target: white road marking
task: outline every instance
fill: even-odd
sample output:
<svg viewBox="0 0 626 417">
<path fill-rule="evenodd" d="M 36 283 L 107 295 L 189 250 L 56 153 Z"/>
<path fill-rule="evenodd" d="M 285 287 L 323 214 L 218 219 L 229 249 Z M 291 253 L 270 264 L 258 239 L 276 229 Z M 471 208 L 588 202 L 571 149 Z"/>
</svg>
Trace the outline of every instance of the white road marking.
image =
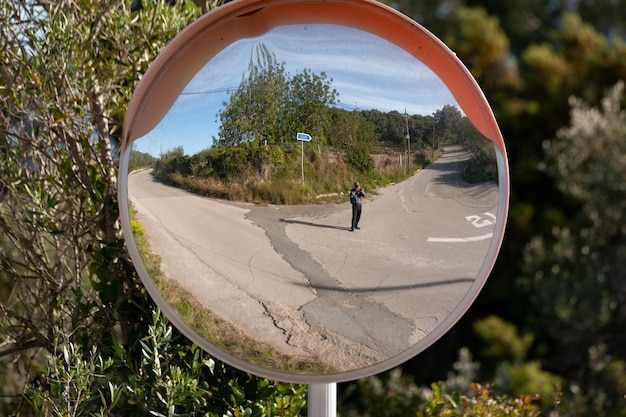
<svg viewBox="0 0 626 417">
<path fill-rule="evenodd" d="M 489 239 L 493 237 L 493 233 L 489 233 L 484 235 L 464 238 L 443 238 L 431 237 L 427 239 L 428 242 L 443 243 L 461 243 L 474 242 Z"/>
<path fill-rule="evenodd" d="M 478 228 L 488 226 L 495 224 L 496 218 L 496 216 L 491 213 L 485 211 L 484 215 L 488 217 L 491 217 L 493 220 L 486 219 L 479 215 L 474 215 L 466 216 L 465 219 L 470 222 L 473 226 Z"/>
<path fill-rule="evenodd" d="M 461 243 L 474 242 L 489 239 L 493 237 L 493 233 L 484 234 L 484 235 L 462 238 L 458 238 L 454 237 L 446 238 L 431 237 L 427 239 L 428 242 L 443 243 Z M 493 219 L 493 221 L 485 218 L 479 215 L 474 215 L 466 216 L 465 219 L 471 223 L 475 227 L 479 228 L 494 225 L 496 218 L 496 216 L 489 212 L 485 212 L 484 215 Z"/>
</svg>

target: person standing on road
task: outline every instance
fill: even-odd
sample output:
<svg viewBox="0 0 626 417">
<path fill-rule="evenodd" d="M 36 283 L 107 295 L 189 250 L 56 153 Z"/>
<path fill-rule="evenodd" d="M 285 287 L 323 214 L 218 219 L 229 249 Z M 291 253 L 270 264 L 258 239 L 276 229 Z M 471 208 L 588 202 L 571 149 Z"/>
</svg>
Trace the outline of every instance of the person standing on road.
<svg viewBox="0 0 626 417">
<path fill-rule="evenodd" d="M 358 225 L 361 215 L 362 209 L 361 197 L 365 197 L 365 194 L 359 183 L 360 182 L 355 182 L 353 187 L 350 191 L 350 201 L 352 205 L 352 219 L 351 228 L 348 230 L 352 232 L 356 229 L 360 229 Z"/>
</svg>

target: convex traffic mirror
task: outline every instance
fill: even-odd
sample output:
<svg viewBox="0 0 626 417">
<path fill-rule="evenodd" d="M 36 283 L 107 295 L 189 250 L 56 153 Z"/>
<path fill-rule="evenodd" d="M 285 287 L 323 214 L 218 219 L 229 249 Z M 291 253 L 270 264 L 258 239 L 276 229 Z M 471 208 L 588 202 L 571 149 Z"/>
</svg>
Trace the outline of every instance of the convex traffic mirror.
<svg viewBox="0 0 626 417">
<path fill-rule="evenodd" d="M 491 110 L 478 85 L 453 52 L 421 26 L 384 5 L 368 0 L 307 1 L 257 0 L 228 3 L 199 19 L 176 37 L 149 67 L 127 109 L 120 167 L 120 210 L 129 252 L 147 290 L 169 319 L 190 339 L 224 362 L 262 377 L 296 383 L 340 382 L 376 374 L 406 361 L 431 345 L 456 323 L 477 296 L 490 273 L 502 241 L 508 209 L 508 168 L 504 143 Z M 352 209 L 347 194 L 352 182 L 367 180 L 359 229 L 350 232 Z M 400 179 L 378 187 L 373 172 Z M 300 198 L 292 201 L 280 194 L 281 186 Z"/>
</svg>

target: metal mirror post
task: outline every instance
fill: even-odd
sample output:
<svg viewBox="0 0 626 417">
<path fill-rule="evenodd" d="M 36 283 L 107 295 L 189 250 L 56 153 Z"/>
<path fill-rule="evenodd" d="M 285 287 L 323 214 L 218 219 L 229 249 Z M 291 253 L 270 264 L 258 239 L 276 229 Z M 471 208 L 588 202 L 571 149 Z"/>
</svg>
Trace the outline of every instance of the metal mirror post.
<svg viewBox="0 0 626 417">
<path fill-rule="evenodd" d="M 336 383 L 373 375 L 405 362 L 438 340 L 467 310 L 488 278 L 501 244 L 507 217 L 509 191 L 508 168 L 504 143 L 491 109 L 471 74 L 446 46 L 418 24 L 390 8 L 371 0 L 302 1 L 296 0 L 247 0 L 227 4 L 202 17 L 177 36 L 152 64 L 135 91 L 126 113 L 120 167 L 120 212 L 130 254 L 148 292 L 171 322 L 186 336 L 218 359 L 260 377 L 309 385 L 309 415 L 334 416 Z M 349 204 L 292 206 L 256 205 L 202 197 L 184 190 L 207 170 L 209 147 L 245 143 L 282 152 L 281 145 L 302 147 L 302 189 L 305 185 L 304 148 L 330 142 L 329 133 L 312 125 L 295 125 L 293 134 L 279 130 L 288 122 L 269 110 L 282 99 L 263 90 L 255 93 L 259 76 L 269 76 L 301 88 L 301 103 L 311 104 L 309 86 L 318 86 L 317 97 L 342 118 L 363 111 L 400 118 L 407 150 L 376 157 L 379 164 L 399 164 L 409 172 L 413 147 L 409 133 L 409 116 L 420 126 L 423 151 L 440 159 L 400 183 L 382 189 L 366 204 L 367 228 L 349 234 Z M 130 161 L 136 155 L 192 161 L 186 169 L 176 172 L 178 187 L 163 183 L 153 172 L 131 170 Z M 492 167 L 495 180 L 467 183 L 462 171 L 479 152 Z M 150 250 L 161 259 L 161 276 L 150 275 L 130 222 L 141 224 Z M 240 128 L 242 120 L 273 116 L 263 132 Z M 293 144 L 267 143 L 281 134 L 293 136 Z M 242 99 L 257 93 L 256 111 Z M 260 182 L 272 175 L 265 168 Z"/>
</svg>

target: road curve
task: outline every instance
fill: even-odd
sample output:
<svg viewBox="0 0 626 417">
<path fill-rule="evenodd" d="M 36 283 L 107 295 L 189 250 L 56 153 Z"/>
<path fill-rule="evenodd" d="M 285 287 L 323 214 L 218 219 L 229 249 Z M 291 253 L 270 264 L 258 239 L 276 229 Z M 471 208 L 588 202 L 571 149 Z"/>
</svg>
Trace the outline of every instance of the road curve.
<svg viewBox="0 0 626 417">
<path fill-rule="evenodd" d="M 471 186 L 463 181 L 460 171 L 469 156 L 461 147 L 448 147 L 440 160 L 401 183 L 376 190 L 365 198 L 360 230 L 348 232 L 351 208 L 349 203 L 329 206 L 258 206 L 204 198 L 156 182 L 147 171 L 129 175 L 129 199 L 137 211 L 138 220 L 144 225 L 152 250 L 161 256 L 163 272 L 177 281 L 207 307 L 254 339 L 270 344 L 282 353 L 323 361 L 337 371 L 356 369 L 386 359 L 407 349 L 435 328 L 459 303 L 480 270 L 489 246 L 497 209 L 497 184 L 489 183 Z"/>
</svg>

